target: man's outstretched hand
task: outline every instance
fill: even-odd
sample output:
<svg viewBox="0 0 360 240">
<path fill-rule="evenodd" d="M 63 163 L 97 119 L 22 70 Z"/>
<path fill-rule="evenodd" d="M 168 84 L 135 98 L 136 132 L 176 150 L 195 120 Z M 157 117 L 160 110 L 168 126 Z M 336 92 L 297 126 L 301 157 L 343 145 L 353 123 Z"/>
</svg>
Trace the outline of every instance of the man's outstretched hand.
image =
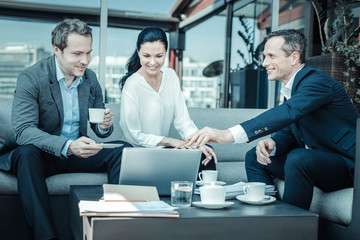
<svg viewBox="0 0 360 240">
<path fill-rule="evenodd" d="M 204 127 L 204 128 L 198 131 L 190 136 L 188 145 L 194 145 L 195 147 L 202 146 L 209 142 L 210 143 L 217 143 L 224 144 L 230 142 L 234 142 L 234 138 L 232 134 L 229 129 L 223 130 L 221 130 L 213 128 L 208 127 Z"/>
</svg>

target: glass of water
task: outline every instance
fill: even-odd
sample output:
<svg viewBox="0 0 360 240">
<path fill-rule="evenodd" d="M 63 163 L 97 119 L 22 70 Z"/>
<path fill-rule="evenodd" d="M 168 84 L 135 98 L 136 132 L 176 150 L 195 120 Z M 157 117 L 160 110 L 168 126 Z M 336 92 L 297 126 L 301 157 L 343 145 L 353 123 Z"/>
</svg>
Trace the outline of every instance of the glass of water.
<svg viewBox="0 0 360 240">
<path fill-rule="evenodd" d="M 187 207 L 191 206 L 192 197 L 193 183 L 188 181 L 172 181 L 171 184 L 171 205 L 175 207 Z"/>
</svg>

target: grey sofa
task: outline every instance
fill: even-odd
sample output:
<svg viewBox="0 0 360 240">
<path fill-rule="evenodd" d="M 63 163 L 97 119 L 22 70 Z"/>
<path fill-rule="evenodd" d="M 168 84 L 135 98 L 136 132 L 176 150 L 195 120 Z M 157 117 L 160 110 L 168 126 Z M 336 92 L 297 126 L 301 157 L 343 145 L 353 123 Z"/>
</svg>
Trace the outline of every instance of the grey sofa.
<svg viewBox="0 0 360 240">
<path fill-rule="evenodd" d="M 320 239 L 343 239 L 341 234 L 348 233 L 347 239 L 357 239 L 359 232 L 360 222 L 354 211 L 359 212 L 358 206 L 352 207 L 353 201 L 360 205 L 359 193 L 353 197 L 353 188 L 330 193 L 324 193 L 316 189 L 311 207 L 311 211 L 315 212 L 320 214 Z M 49 177 L 47 183 L 58 230 L 61 239 L 71 239 L 69 219 L 69 193 L 70 185 L 101 185 L 106 182 L 106 173 L 73 173 L 71 174 L 61 174 Z M 17 193 L 16 179 L 11 173 L 0 171 L 0 223 L 0 239 L 31 239 L 31 234 L 22 210 Z M 241 181 L 247 181 L 244 165 L 244 160 L 246 152 L 256 145 L 257 141 L 251 143 L 237 144 L 213 145 L 215 151 L 219 160 L 217 167 L 219 171 L 219 180 L 224 181 L 228 184 L 232 184 Z M 263 109 L 189 109 L 190 115 L 198 127 L 210 126 L 224 129 L 256 116 L 265 110 Z M 4 140 L 12 131 L 11 129 L 10 116 L 12 100 L 6 99 L 2 99 L 0 103 L 0 144 L 3 144 Z M 118 124 L 120 107 L 116 104 L 108 104 L 115 116 L 115 129 L 113 134 L 107 139 L 98 139 L 90 130 L 88 135 L 97 141 L 111 141 L 119 139 L 119 129 Z M 284 182 L 279 180 L 275 182 L 281 199 Z M 172 128 L 171 136 L 178 137 L 176 131 Z M 359 173 L 356 173 L 357 184 L 360 185 Z M 333 231 L 333 229 L 341 229 L 338 231 Z"/>
</svg>

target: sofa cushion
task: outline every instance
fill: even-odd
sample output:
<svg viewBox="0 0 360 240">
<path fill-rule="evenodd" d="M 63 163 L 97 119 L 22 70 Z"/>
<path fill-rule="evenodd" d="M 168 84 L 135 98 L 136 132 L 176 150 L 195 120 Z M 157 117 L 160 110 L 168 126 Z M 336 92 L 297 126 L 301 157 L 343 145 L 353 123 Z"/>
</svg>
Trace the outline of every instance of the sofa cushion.
<svg viewBox="0 0 360 240">
<path fill-rule="evenodd" d="M 46 181 L 48 189 L 50 195 L 69 195 L 70 191 L 70 185 L 101 185 L 107 182 L 107 173 L 67 173 L 65 174 L 58 174 L 47 178 Z M 17 180 L 15 176 L 9 172 L 5 172 L 0 170 L 0 195 L 17 195 L 18 193 L 17 184 Z"/>
<path fill-rule="evenodd" d="M 247 182 L 247 178 L 245 168 L 245 163 L 243 162 L 237 161 L 239 162 L 219 162 L 216 167 L 218 171 L 218 180 L 226 182 L 227 185 L 232 184 L 234 184 L 240 182 Z"/>
<path fill-rule="evenodd" d="M 329 221 L 344 225 L 350 225 L 352 217 L 353 193 L 353 188 L 348 188 L 332 192 L 324 192 L 316 187 L 314 187 L 314 191 L 312 201 L 310 208 L 310 211 L 319 214 L 320 217 Z M 276 179 L 275 183 L 280 199 L 282 199 L 285 184 L 283 180 Z"/>
<path fill-rule="evenodd" d="M 255 117 L 265 111 L 267 109 L 235 109 L 223 108 L 215 109 L 193 108 L 189 108 L 189 113 L 191 118 L 199 129 L 201 129 L 206 126 L 212 127 L 220 129 L 227 129 L 252 118 Z M 253 141 L 249 143 L 235 144 L 231 143 L 225 144 L 212 144 L 214 150 L 217 155 L 219 162 L 233 162 L 244 161 L 246 153 L 252 148 L 255 147 L 259 140 Z M 170 131 L 170 136 L 176 138 L 181 138 L 173 126 Z"/>
<path fill-rule="evenodd" d="M 101 185 L 107 182 L 107 173 L 67 173 L 65 174 L 59 174 L 52 176 L 48 177 L 46 181 L 50 195 L 65 195 L 69 194 L 70 185 Z M 224 181 L 228 184 L 233 184 L 241 181 L 246 182 L 247 180 L 245 171 L 244 162 L 228 163 L 230 162 L 220 162 L 217 166 L 219 173 L 218 177 L 219 181 Z M 17 180 L 15 176 L 11 173 L 0 170 L 0 195 L 18 195 L 17 184 Z"/>
<path fill-rule="evenodd" d="M 67 173 L 65 174 L 59 174 L 52 176 L 48 177 L 46 181 L 47 182 L 48 190 L 50 195 L 69 195 L 70 185 L 101 185 L 107 183 L 107 173 Z M 219 173 L 218 177 L 219 181 L 224 181 L 228 184 L 233 184 L 241 181 L 246 182 L 247 180 L 245 171 L 244 162 L 228 163 L 230 162 L 220 162 L 217 166 Z M 17 180 L 15 176 L 11 173 L 0 170 L 0 195 L 18 195 Z"/>
</svg>

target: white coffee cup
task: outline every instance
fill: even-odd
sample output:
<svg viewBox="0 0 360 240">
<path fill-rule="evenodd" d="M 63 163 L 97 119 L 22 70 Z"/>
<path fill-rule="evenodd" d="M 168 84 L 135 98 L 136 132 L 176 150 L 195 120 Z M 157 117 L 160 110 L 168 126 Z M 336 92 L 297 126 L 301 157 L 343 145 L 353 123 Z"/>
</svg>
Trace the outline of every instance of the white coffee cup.
<svg viewBox="0 0 360 240">
<path fill-rule="evenodd" d="M 218 171 L 214 170 L 203 170 L 203 171 L 199 173 L 199 179 L 204 182 L 207 183 L 214 182 L 218 181 L 217 180 Z"/>
<path fill-rule="evenodd" d="M 89 121 L 92 123 L 102 123 L 104 120 L 104 113 L 105 109 L 97 108 L 89 108 Z"/>
<path fill-rule="evenodd" d="M 201 203 L 216 204 L 221 204 L 225 202 L 226 189 L 224 186 L 214 185 L 206 185 L 199 188 L 200 190 Z"/>
<path fill-rule="evenodd" d="M 266 184 L 261 182 L 249 182 L 251 183 L 247 183 L 243 188 L 244 193 L 247 197 L 247 200 L 252 201 L 261 201 L 264 199 L 265 195 L 265 188 Z"/>
</svg>

